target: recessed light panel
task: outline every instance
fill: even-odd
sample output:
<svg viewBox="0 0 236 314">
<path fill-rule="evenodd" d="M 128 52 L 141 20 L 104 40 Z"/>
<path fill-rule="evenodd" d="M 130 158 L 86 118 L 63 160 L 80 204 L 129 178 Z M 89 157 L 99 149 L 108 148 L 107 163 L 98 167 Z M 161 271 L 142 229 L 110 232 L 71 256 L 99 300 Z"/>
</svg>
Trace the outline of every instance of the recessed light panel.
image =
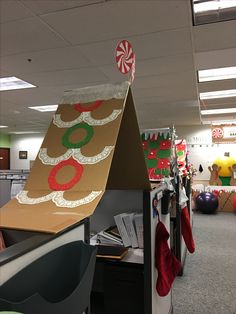
<svg viewBox="0 0 236 314">
<path fill-rule="evenodd" d="M 236 113 L 236 108 L 222 108 L 220 109 L 215 109 L 205 110 L 201 110 L 201 115 L 206 115 L 221 114 Z"/>
<path fill-rule="evenodd" d="M 236 124 L 236 120 L 213 120 L 215 121 L 211 120 L 202 120 L 202 124 L 205 125 L 210 125 L 208 124 L 216 125 L 223 124 L 227 124 L 231 125 L 232 124 Z"/>
<path fill-rule="evenodd" d="M 236 78 L 236 66 L 234 67 L 228 67 L 212 69 L 200 70 L 199 69 L 198 74 L 199 82 L 203 82 L 219 80 L 233 79 Z"/>
<path fill-rule="evenodd" d="M 206 92 L 200 93 L 200 99 L 202 100 L 207 99 L 224 98 L 232 97 L 236 97 L 236 89 L 232 89 L 230 90 L 226 90 L 216 91 Z"/>
<path fill-rule="evenodd" d="M 13 132 L 9 132 L 9 134 L 14 134 L 18 135 L 25 134 L 38 134 L 42 132 L 34 131 L 11 131 Z"/>
<path fill-rule="evenodd" d="M 0 128 L 7 128 L 9 126 L 1 125 L 0 124 Z"/>
<path fill-rule="evenodd" d="M 0 91 L 4 91 L 11 90 L 19 89 L 32 88 L 37 86 L 31 84 L 16 77 L 3 77 L 5 78 L 0 78 Z"/>
<path fill-rule="evenodd" d="M 48 105 L 46 106 L 37 106 L 27 107 L 29 108 L 37 111 L 44 112 L 56 111 L 58 106 L 59 105 Z"/>
<path fill-rule="evenodd" d="M 236 0 L 212 0 L 206 1 L 208 0 L 202 1 L 197 1 L 195 0 L 194 3 L 194 11 L 195 13 L 212 11 L 225 9 L 235 7 L 236 5 Z"/>
</svg>

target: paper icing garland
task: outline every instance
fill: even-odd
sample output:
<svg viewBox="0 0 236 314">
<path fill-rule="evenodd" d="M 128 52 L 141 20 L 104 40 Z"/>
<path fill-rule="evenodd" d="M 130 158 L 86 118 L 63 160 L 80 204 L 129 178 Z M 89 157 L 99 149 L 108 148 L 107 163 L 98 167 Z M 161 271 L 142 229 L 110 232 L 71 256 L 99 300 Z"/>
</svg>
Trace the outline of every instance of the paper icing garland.
<svg viewBox="0 0 236 314">
<path fill-rule="evenodd" d="M 95 164 L 105 159 L 109 156 L 111 152 L 114 148 L 114 146 L 105 146 L 105 147 L 102 151 L 102 152 L 96 155 L 87 157 L 82 154 L 80 148 L 76 149 L 68 149 L 66 153 L 60 156 L 56 157 L 49 157 L 47 153 L 47 148 L 41 148 L 38 156 L 42 163 L 46 165 L 56 165 L 62 161 L 67 159 L 72 158 L 81 164 Z"/>
<path fill-rule="evenodd" d="M 82 112 L 80 113 L 84 112 L 88 112 L 92 111 L 96 109 L 101 105 L 103 101 L 101 100 L 96 100 L 93 104 L 85 106 L 81 106 L 81 104 L 80 103 L 74 104 L 74 109 L 77 111 Z"/>
<path fill-rule="evenodd" d="M 70 148 L 80 148 L 85 145 L 92 139 L 94 132 L 92 127 L 85 123 L 79 123 L 67 129 L 62 138 L 62 143 L 65 147 Z M 72 133 L 78 129 L 84 129 L 86 132 L 87 133 L 83 140 L 79 141 L 78 143 L 74 143 L 70 142 L 70 139 L 69 139 Z"/>
<path fill-rule="evenodd" d="M 19 203 L 23 204 L 32 205 L 37 204 L 51 200 L 55 203 L 56 206 L 61 207 L 65 207 L 72 208 L 87 204 L 91 202 L 97 198 L 103 191 L 93 191 L 88 195 L 84 198 L 73 201 L 66 200 L 63 195 L 65 191 L 55 191 L 50 193 L 50 194 L 40 197 L 36 198 L 32 198 L 28 197 L 28 190 L 24 190 L 22 191 L 16 195 L 16 197 Z"/>
<path fill-rule="evenodd" d="M 77 89 L 75 89 L 65 92 L 63 97 L 60 102 L 60 104 L 70 104 L 72 105 L 76 103 L 87 103 L 95 101 L 99 99 L 106 100 L 113 99 L 111 98 L 118 99 L 125 99 L 127 95 L 128 89 L 129 85 L 130 87 L 130 82 L 126 81 L 121 83 L 115 84 L 104 84 L 96 86 L 85 87 Z"/>
<path fill-rule="evenodd" d="M 59 163 L 60 164 L 55 165 L 51 171 L 50 172 L 48 178 L 48 182 L 50 189 L 58 191 L 62 191 L 70 189 L 79 181 L 82 175 L 83 171 L 83 166 L 73 159 L 71 157 L 70 159 L 64 160 Z M 70 166 L 74 167 L 76 171 L 74 177 L 68 182 L 63 184 L 59 184 L 56 180 L 57 173 L 63 168 L 66 166 Z"/>
<path fill-rule="evenodd" d="M 107 117 L 103 119 L 95 119 L 91 117 L 91 113 L 89 112 L 82 112 L 80 116 L 75 119 L 71 121 L 66 122 L 62 120 L 61 121 L 61 116 L 60 114 L 56 114 L 54 117 L 53 122 L 57 127 L 62 128 L 66 128 L 71 127 L 81 122 L 84 122 L 91 126 L 100 126 L 104 125 L 113 121 L 121 114 L 122 110 L 113 110 L 112 114 Z"/>
</svg>

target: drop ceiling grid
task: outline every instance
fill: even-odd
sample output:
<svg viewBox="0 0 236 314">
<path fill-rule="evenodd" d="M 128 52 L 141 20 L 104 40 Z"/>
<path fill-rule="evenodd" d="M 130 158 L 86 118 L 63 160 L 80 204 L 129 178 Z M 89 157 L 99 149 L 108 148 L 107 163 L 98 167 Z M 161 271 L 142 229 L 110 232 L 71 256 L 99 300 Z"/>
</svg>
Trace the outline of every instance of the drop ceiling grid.
<svg viewBox="0 0 236 314">
<path fill-rule="evenodd" d="M 186 3 L 173 1 L 164 2 L 142 1 L 136 1 L 135 6 L 133 1 L 119 1 L 111 1 L 95 5 L 49 14 L 41 15 L 41 18 L 73 45 L 84 43 L 98 42 L 105 40 L 142 34 L 169 29 L 174 29 L 188 26 L 188 22 L 186 18 Z"/>
</svg>

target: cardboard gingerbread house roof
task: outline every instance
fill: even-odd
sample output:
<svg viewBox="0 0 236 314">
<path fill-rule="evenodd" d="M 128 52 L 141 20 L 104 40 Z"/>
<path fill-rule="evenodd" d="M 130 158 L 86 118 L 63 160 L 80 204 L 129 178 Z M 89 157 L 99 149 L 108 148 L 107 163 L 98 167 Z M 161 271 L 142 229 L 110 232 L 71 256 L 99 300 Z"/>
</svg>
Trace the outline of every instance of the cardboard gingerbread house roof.
<svg viewBox="0 0 236 314">
<path fill-rule="evenodd" d="M 103 85 L 73 90 L 66 92 L 50 125 L 23 191 L 18 194 L 17 198 L 13 199 L 2 208 L 0 214 L 0 227 L 55 233 L 59 232 L 89 216 L 94 212 L 106 189 L 151 189 L 147 173 L 132 96 L 129 83 L 125 82 L 118 85 Z"/>
</svg>

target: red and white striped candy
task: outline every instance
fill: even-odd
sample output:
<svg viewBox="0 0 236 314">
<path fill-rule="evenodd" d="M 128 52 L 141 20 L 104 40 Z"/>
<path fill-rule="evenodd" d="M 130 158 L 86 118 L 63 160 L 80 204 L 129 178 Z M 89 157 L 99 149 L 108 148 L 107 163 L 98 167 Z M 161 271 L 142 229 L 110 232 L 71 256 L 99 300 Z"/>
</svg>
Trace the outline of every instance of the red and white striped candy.
<svg viewBox="0 0 236 314">
<path fill-rule="evenodd" d="M 122 40 L 117 46 L 116 51 L 116 60 L 118 68 L 121 73 L 126 74 L 131 70 L 134 60 L 134 55 L 132 47 L 130 43 L 126 40 Z"/>
</svg>

